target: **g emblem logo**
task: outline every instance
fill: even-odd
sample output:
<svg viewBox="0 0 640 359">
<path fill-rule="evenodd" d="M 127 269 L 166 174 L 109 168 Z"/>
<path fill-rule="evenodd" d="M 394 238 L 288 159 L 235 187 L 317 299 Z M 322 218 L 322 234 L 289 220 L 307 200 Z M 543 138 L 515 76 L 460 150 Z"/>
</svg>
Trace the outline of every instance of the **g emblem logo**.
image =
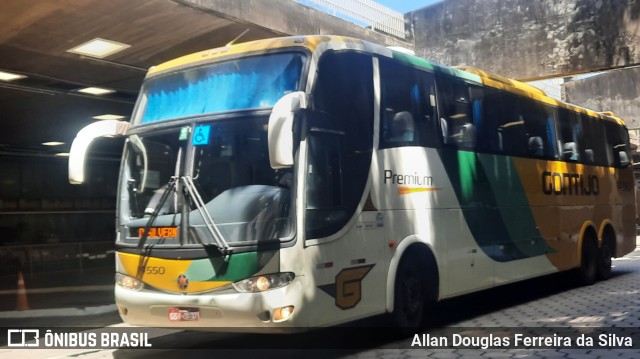
<svg viewBox="0 0 640 359">
<path fill-rule="evenodd" d="M 362 281 L 367 274 L 372 269 L 373 265 L 364 266 L 346 269 L 340 272 L 336 277 L 336 287 L 337 291 L 335 299 L 335 305 L 342 309 L 350 309 L 356 306 L 360 301 L 362 297 Z"/>
<path fill-rule="evenodd" d="M 335 283 L 320 286 L 317 287 L 334 298 L 336 306 L 344 310 L 353 308 L 362 300 L 362 281 L 373 267 L 376 265 L 374 264 L 344 269 L 335 276 Z"/>
</svg>

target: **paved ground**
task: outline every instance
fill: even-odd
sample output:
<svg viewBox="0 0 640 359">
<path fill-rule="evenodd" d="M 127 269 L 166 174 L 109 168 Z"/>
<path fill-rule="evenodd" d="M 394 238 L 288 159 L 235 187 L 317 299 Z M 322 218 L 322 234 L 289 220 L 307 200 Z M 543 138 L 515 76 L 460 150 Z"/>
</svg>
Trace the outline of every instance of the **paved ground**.
<svg viewBox="0 0 640 359">
<path fill-rule="evenodd" d="M 588 287 L 573 287 L 569 276 L 562 274 L 544 277 L 443 302 L 437 307 L 431 326 L 421 333 L 437 336 L 445 329 L 450 333 L 463 333 L 480 328 L 486 334 L 492 330 L 535 331 L 542 327 L 550 327 L 552 331 L 562 328 L 603 328 L 607 332 L 633 336 L 637 348 L 640 328 L 640 248 L 627 256 L 614 261 L 613 277 Z M 408 358 L 640 358 L 640 349 L 441 349 L 412 347 L 413 335 L 400 340 L 384 331 L 366 329 L 375 321 L 369 320 L 357 324 L 355 328 L 332 329 L 292 336 L 236 335 L 154 330 L 151 341 L 156 349 L 146 350 L 135 349 L 105 350 L 32 350 L 0 348 L 0 358 L 114 358 L 171 358 L 185 356 L 199 358 L 301 358 L 377 358 L 381 359 Z M 103 326 L 119 322 L 117 315 L 112 310 L 97 314 L 86 313 L 72 317 L 64 317 L 47 315 L 22 318 L 11 317 L 7 312 L 0 312 L 1 327 L 16 325 L 23 327 L 64 325 Z M 76 292 L 68 295 L 88 296 L 97 302 L 96 295 L 105 301 L 113 300 L 106 295 L 87 292 Z M 281 348 L 277 349 L 246 349 L 258 347 Z M 346 347 L 355 342 L 353 349 Z M 60 313 L 69 308 L 56 310 Z M 337 346 L 341 349 L 326 349 Z"/>
<path fill-rule="evenodd" d="M 525 282 L 446 302 L 439 309 L 441 327 L 505 327 L 509 328 L 538 327 L 599 327 L 613 333 L 617 332 L 617 328 L 624 328 L 626 333 L 633 332 L 637 341 L 640 331 L 640 248 L 626 257 L 614 260 L 613 278 L 587 287 L 571 287 L 570 280 L 567 275 L 556 275 Z M 533 358 L 640 358 L 640 349 L 507 349 L 487 350 L 453 349 L 440 350 L 426 349 L 398 349 L 381 351 L 365 351 L 347 357 L 352 358 Z M 638 348 L 640 343 L 634 343 Z"/>
</svg>

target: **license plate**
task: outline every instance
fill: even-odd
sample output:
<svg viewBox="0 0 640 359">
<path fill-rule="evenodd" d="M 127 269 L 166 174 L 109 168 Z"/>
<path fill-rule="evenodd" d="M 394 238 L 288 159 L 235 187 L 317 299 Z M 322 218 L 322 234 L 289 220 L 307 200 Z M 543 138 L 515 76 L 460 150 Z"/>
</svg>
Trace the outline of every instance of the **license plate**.
<svg viewBox="0 0 640 359">
<path fill-rule="evenodd" d="M 200 316 L 199 309 L 197 308 L 169 308 L 168 312 L 169 320 L 172 321 L 195 321 L 199 320 Z"/>
</svg>

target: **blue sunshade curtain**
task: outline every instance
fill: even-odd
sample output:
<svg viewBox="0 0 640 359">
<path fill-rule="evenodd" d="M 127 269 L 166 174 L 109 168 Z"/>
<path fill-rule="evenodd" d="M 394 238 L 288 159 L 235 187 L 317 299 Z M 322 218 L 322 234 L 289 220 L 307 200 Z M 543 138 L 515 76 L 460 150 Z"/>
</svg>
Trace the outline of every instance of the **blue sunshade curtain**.
<svg viewBox="0 0 640 359">
<path fill-rule="evenodd" d="M 182 71 L 151 80 L 144 85 L 143 92 L 147 99 L 141 123 L 147 123 L 201 114 L 245 109 L 269 107 L 273 106 L 277 100 L 287 93 L 297 90 L 301 73 L 303 59 L 301 54 L 281 53 L 239 59 Z"/>
</svg>

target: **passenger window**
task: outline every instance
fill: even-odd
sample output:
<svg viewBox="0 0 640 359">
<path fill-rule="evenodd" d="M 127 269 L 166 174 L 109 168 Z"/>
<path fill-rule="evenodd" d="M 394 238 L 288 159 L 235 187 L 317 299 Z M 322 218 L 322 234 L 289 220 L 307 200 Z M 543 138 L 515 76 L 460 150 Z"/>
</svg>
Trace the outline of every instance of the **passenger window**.
<svg viewBox="0 0 640 359">
<path fill-rule="evenodd" d="M 580 155 L 579 141 L 581 140 L 582 132 L 581 123 L 579 122 L 579 118 L 576 114 L 564 109 L 559 109 L 558 114 L 558 128 L 561 159 L 565 161 L 576 162 L 581 160 Z"/>
<path fill-rule="evenodd" d="M 523 100 L 520 107 L 521 116 L 524 122 L 524 138 L 527 146 L 525 155 L 529 157 L 551 159 L 557 158 L 556 153 L 555 127 L 554 114 L 552 109 L 532 100 Z"/>
<path fill-rule="evenodd" d="M 611 165 L 620 168 L 627 167 L 631 162 L 631 156 L 628 132 L 625 128 L 615 123 L 611 122 L 605 120 L 604 125 L 606 131 L 607 143 L 607 150 Z"/>
<path fill-rule="evenodd" d="M 380 59 L 381 85 L 382 93 L 380 137 L 380 148 L 386 148 L 404 146 L 435 146 L 437 142 L 437 123 L 435 119 L 435 93 L 433 75 L 429 73 L 384 59 Z"/>
<path fill-rule="evenodd" d="M 516 107 L 517 99 L 514 95 L 501 91 L 488 88 L 484 88 L 483 112 L 482 110 L 483 123 L 480 128 L 480 133 L 478 147 L 479 151 L 484 151 L 501 154 L 510 155 L 526 155 L 526 149 L 524 139 L 524 120 Z"/>
<path fill-rule="evenodd" d="M 439 84 L 441 98 L 440 125 L 443 139 L 445 144 L 462 149 L 474 149 L 476 141 L 476 125 L 480 118 L 474 119 L 473 107 L 478 105 L 472 103 L 470 86 L 463 81 L 443 76 Z"/>
<path fill-rule="evenodd" d="M 582 155 L 584 163 L 588 165 L 609 166 L 605 145 L 606 141 L 603 141 L 603 137 L 604 127 L 601 120 L 586 115 L 582 115 L 581 120 L 583 132 L 583 151 Z"/>
<path fill-rule="evenodd" d="M 488 87 L 482 88 L 482 95 L 477 95 L 478 89 L 471 87 L 473 102 L 474 125 L 477 133 L 477 150 L 481 152 L 497 153 L 512 156 L 518 156 L 551 159 L 557 158 L 555 132 L 554 111 L 549 107 L 530 99 Z"/>
</svg>

